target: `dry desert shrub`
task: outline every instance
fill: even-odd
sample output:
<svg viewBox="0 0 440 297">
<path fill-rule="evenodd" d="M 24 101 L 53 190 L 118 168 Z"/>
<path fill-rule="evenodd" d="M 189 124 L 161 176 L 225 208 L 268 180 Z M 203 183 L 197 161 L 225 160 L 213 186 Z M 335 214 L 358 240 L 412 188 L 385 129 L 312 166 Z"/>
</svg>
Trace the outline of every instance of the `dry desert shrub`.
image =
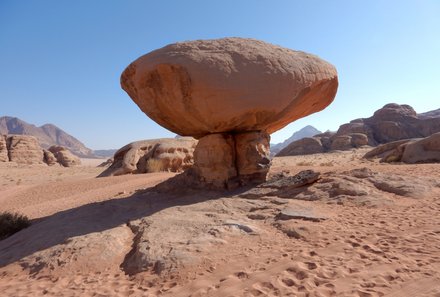
<svg viewBox="0 0 440 297">
<path fill-rule="evenodd" d="M 8 237 L 21 230 L 30 226 L 30 220 L 25 216 L 17 213 L 3 212 L 1 213 L 0 214 L 0 240 L 2 240 Z"/>
<path fill-rule="evenodd" d="M 320 163 L 320 166 L 334 166 L 334 165 L 333 161 L 328 161 L 330 162 L 326 162 Z"/>
<path fill-rule="evenodd" d="M 295 164 L 298 166 L 313 166 L 313 163 L 311 162 L 302 161 Z"/>
<path fill-rule="evenodd" d="M 162 160 L 158 159 L 151 158 L 147 160 L 147 164 L 146 166 L 147 172 L 151 173 L 154 172 L 160 172 L 165 170 Z"/>
</svg>

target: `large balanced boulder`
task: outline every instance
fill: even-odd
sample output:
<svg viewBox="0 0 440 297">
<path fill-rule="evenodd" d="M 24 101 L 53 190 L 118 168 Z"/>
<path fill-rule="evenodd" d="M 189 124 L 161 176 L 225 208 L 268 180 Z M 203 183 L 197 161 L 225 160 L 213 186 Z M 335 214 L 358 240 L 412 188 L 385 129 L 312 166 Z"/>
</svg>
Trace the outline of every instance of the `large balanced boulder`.
<svg viewBox="0 0 440 297">
<path fill-rule="evenodd" d="M 78 157 L 74 155 L 66 148 L 62 146 L 54 145 L 49 148 L 48 151 L 53 154 L 58 163 L 65 167 L 70 167 L 78 165 L 81 165 L 81 161 Z M 51 157 L 49 153 L 45 153 L 45 158 L 47 161 L 48 165 L 51 165 L 53 160 L 52 155 Z"/>
<path fill-rule="evenodd" d="M 202 183 L 224 186 L 228 186 L 231 179 L 242 183 L 264 181 L 270 165 L 269 156 L 269 134 L 282 128 L 293 121 L 323 109 L 332 102 L 336 94 L 338 81 L 336 69 L 330 64 L 313 55 L 284 48 L 253 39 L 235 38 L 226 38 L 214 40 L 201 40 L 172 44 L 143 56 L 130 64 L 121 76 L 121 86 L 145 114 L 167 129 L 184 136 L 192 136 L 200 140 L 196 155 L 194 171 Z M 209 152 L 197 152 L 207 148 Z"/>
<path fill-rule="evenodd" d="M 111 165 L 103 172 L 98 176 L 100 177 L 153 172 L 163 171 L 180 172 L 190 167 L 194 164 L 194 159 L 193 155 L 197 142 L 194 138 L 185 137 L 179 138 L 168 138 L 138 141 L 130 143 L 118 150 L 115 154 Z"/>
</svg>

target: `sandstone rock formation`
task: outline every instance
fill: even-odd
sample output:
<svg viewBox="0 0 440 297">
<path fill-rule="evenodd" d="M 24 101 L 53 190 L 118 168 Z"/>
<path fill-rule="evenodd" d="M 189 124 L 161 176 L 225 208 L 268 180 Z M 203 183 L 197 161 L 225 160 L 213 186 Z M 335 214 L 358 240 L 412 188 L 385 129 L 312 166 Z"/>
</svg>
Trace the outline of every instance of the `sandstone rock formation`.
<svg viewBox="0 0 440 297">
<path fill-rule="evenodd" d="M 257 183 L 265 180 L 270 165 L 269 158 L 269 134 L 282 128 L 293 121 L 323 109 L 332 102 L 336 94 L 338 83 L 336 69 L 330 64 L 312 55 L 275 46 L 258 40 L 238 38 L 227 38 L 215 40 L 202 40 L 172 44 L 143 56 L 129 65 L 120 78 L 122 87 L 142 110 L 151 118 L 164 127 L 180 135 L 193 136 L 200 139 L 195 155 L 195 167 L 193 171 L 204 184 L 211 184 L 215 187 L 227 187 L 231 184 Z"/>
<path fill-rule="evenodd" d="M 183 137 L 178 139 L 168 138 L 158 139 L 138 141 L 128 144 L 120 149 L 115 153 L 113 161 L 109 168 L 100 174 L 99 177 L 152 172 L 163 171 L 180 172 L 192 166 L 194 162 L 193 155 L 197 140 L 189 137 Z"/>
<path fill-rule="evenodd" d="M 357 119 L 340 126 L 337 132 L 332 135 L 315 135 L 314 138 L 320 140 L 322 144 L 324 152 L 335 150 L 347 150 L 365 145 L 375 146 L 381 144 L 397 141 L 404 139 L 421 138 L 429 136 L 434 133 L 440 132 L 440 111 L 436 110 L 425 113 L 417 114 L 411 106 L 390 103 L 375 112 L 371 118 Z M 295 152 L 307 151 L 309 153 L 315 153 L 313 150 L 309 151 L 306 148 L 300 149 L 302 143 L 293 143 L 289 144 L 296 150 L 286 147 L 284 152 L 277 155 L 278 156 L 294 155 L 303 154 Z M 289 151 L 293 153 L 288 154 Z"/>
<path fill-rule="evenodd" d="M 9 161 L 10 161 L 22 164 L 42 164 L 44 159 L 43 156 L 43 151 L 40 146 L 36 138 L 31 136 L 19 135 L 12 135 L 7 137 L 7 141 Z"/>
<path fill-rule="evenodd" d="M 80 164 L 80 159 L 72 154 L 69 150 L 61 146 L 54 146 L 47 150 L 43 149 L 35 137 L 27 135 L 0 135 L 0 162 L 14 162 L 18 164 L 25 164 L 29 165 L 36 164 L 46 164 L 50 166 L 57 164 L 60 164 L 66 167 Z"/>
<path fill-rule="evenodd" d="M 440 132 L 425 138 L 411 139 L 401 140 L 381 145 L 364 155 L 364 158 L 370 159 L 375 158 L 381 158 L 381 162 L 402 162 L 411 164 L 418 163 L 440 162 Z"/>
<path fill-rule="evenodd" d="M 57 158 L 55 156 L 52 152 L 44 149 L 43 151 L 44 155 L 44 161 L 47 165 L 52 166 L 58 164 Z"/>
<path fill-rule="evenodd" d="M 309 154 L 320 153 L 324 152 L 324 148 L 322 143 L 320 139 L 319 138 L 311 137 L 307 137 L 293 142 L 285 148 L 280 151 L 276 156 L 285 156 L 302 155 Z"/>
<path fill-rule="evenodd" d="M 68 149 L 62 146 L 50 146 L 49 151 L 53 154 L 56 159 L 58 163 L 65 167 L 70 167 L 74 166 L 79 165 L 81 164 L 81 160 L 76 156 L 71 153 Z"/>
<path fill-rule="evenodd" d="M 7 145 L 6 138 L 6 136 L 0 134 L 0 162 L 5 162 L 9 161 Z"/>
</svg>

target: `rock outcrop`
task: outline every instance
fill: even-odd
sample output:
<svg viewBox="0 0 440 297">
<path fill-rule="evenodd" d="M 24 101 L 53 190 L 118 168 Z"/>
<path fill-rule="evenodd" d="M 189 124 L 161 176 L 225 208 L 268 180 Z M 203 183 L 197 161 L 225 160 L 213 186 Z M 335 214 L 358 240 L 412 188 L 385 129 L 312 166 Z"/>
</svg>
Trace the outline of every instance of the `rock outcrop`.
<svg viewBox="0 0 440 297">
<path fill-rule="evenodd" d="M 55 156 L 52 152 L 44 149 L 43 151 L 44 155 L 44 161 L 47 165 L 52 166 L 58 164 L 57 158 Z"/>
<path fill-rule="evenodd" d="M 277 155 L 278 156 L 285 156 L 302 155 L 320 153 L 324 152 L 324 148 L 322 143 L 320 139 L 319 138 L 311 137 L 308 137 L 295 141 L 280 151 Z"/>
<path fill-rule="evenodd" d="M 81 160 L 76 156 L 71 153 L 68 149 L 62 146 L 52 146 L 49 148 L 49 152 L 53 154 L 56 159 L 58 163 L 65 167 L 70 167 L 74 166 L 79 165 L 81 164 Z"/>
<path fill-rule="evenodd" d="M 178 139 L 168 138 L 138 141 L 128 144 L 117 151 L 114 156 L 112 164 L 103 172 L 98 176 L 101 177 L 128 174 L 132 174 L 154 172 L 163 171 L 180 172 L 190 167 L 194 164 L 194 150 L 198 141 L 189 137 L 183 137 Z"/>
<path fill-rule="evenodd" d="M 6 138 L 6 136 L 0 134 L 0 162 L 5 162 L 9 161 L 7 145 Z"/>
<path fill-rule="evenodd" d="M 41 164 L 44 162 L 43 151 L 35 137 L 22 135 L 12 135 L 7 137 L 7 142 L 9 161 L 14 162 L 21 164 Z"/>
<path fill-rule="evenodd" d="M 47 150 L 43 149 L 40 145 L 36 137 L 25 135 L 0 135 L 0 162 L 14 162 L 18 164 L 25 164 L 29 165 L 36 164 L 46 164 L 50 166 L 58 164 L 68 167 L 80 164 L 80 159 L 72 154 L 70 151 L 63 147 L 59 146 L 54 146 Z"/>
<path fill-rule="evenodd" d="M 336 133 L 332 135 L 315 135 L 314 138 L 321 140 L 324 152 L 335 150 L 347 150 L 367 145 L 373 146 L 405 139 L 422 138 L 429 136 L 440 131 L 440 111 L 436 110 L 425 113 L 417 114 L 411 106 L 390 103 L 375 112 L 373 116 L 369 118 L 359 119 L 354 120 L 349 123 L 341 125 Z M 298 148 L 302 144 L 293 142 L 290 145 L 297 150 L 290 149 L 287 147 L 285 151 L 277 156 L 293 155 L 302 153 L 295 153 L 296 151 L 301 152 Z M 293 154 L 285 154 L 289 151 L 293 152 Z M 312 151 L 308 153 L 316 153 Z"/>
<path fill-rule="evenodd" d="M 364 155 L 364 158 L 370 159 L 375 158 L 380 158 L 382 162 L 402 162 L 411 164 L 420 163 L 440 162 L 440 131 L 439 133 L 435 133 L 428 137 L 424 138 L 400 140 L 381 145 Z"/>
<path fill-rule="evenodd" d="M 124 89 L 145 114 L 164 127 L 180 135 L 194 137 L 200 140 L 195 153 L 195 167 L 193 172 L 204 185 L 210 184 L 217 188 L 228 187 L 232 184 L 258 183 L 264 181 L 270 165 L 269 158 L 269 134 L 282 128 L 293 121 L 323 109 L 332 102 L 336 94 L 338 81 L 336 69 L 330 64 L 313 55 L 276 46 L 258 40 L 238 38 L 227 38 L 215 40 L 202 40 L 172 44 L 143 56 L 129 65 L 121 77 L 121 84 Z"/>
</svg>

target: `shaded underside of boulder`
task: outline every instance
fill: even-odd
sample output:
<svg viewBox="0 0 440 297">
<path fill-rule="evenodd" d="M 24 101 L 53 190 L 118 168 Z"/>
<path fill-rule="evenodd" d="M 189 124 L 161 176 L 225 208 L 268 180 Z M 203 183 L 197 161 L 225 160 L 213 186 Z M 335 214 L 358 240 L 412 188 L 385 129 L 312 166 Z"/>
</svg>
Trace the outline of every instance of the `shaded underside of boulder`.
<svg viewBox="0 0 440 297">
<path fill-rule="evenodd" d="M 138 141 L 128 144 L 117 151 L 114 156 L 112 164 L 103 172 L 98 176 L 101 177 L 128 174 L 144 173 L 162 171 L 180 172 L 193 165 L 194 162 L 193 155 L 197 140 L 190 137 L 182 137 L 177 139 L 173 138 L 168 138 Z"/>
</svg>

